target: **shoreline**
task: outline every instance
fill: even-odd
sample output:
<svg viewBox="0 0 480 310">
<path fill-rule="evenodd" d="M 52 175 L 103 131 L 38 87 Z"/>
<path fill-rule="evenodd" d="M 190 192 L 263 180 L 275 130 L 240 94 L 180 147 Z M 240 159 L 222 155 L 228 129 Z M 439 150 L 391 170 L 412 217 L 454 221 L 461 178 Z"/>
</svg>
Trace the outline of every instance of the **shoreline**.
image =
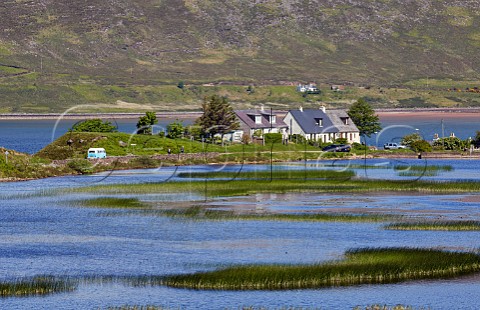
<svg viewBox="0 0 480 310">
<path fill-rule="evenodd" d="M 7 114 L 0 114 L 0 120 L 41 120 L 43 119 L 47 120 L 64 119 L 92 119 L 96 118 L 119 119 L 136 119 L 140 117 L 145 115 L 145 113 L 85 113 L 65 114 L 49 113 L 45 114 L 13 113 L 9 113 Z M 201 115 L 201 112 L 156 112 L 157 118 L 196 118 Z"/>
<path fill-rule="evenodd" d="M 439 115 L 451 117 L 478 117 L 478 113 L 480 113 L 480 108 L 429 108 L 407 109 L 399 109 L 393 108 L 391 109 L 375 109 L 376 114 L 382 117 L 403 117 L 407 116 L 426 117 L 435 117 Z M 53 113 L 10 113 L 0 114 L 0 120 L 20 120 L 53 119 L 63 118 L 66 119 L 81 119 L 104 118 L 131 119 L 140 117 L 144 115 L 144 113 L 126 113 L 106 113 L 77 113 L 73 114 Z M 179 112 L 156 112 L 157 118 L 198 118 L 202 113 L 201 111 L 193 112 L 191 111 Z M 287 112 L 282 110 L 281 112 Z"/>
</svg>

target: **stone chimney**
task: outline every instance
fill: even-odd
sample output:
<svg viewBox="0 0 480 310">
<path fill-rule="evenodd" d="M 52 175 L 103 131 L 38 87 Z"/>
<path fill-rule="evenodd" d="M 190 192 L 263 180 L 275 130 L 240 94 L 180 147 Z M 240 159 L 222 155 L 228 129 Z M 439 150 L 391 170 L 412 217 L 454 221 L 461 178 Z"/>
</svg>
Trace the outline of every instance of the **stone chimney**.
<svg viewBox="0 0 480 310">
<path fill-rule="evenodd" d="M 326 107 L 322 105 L 321 107 L 320 105 L 320 109 L 321 109 L 323 113 L 326 113 Z"/>
<path fill-rule="evenodd" d="M 301 105 L 299 108 L 300 112 L 303 112 L 303 107 Z"/>
</svg>

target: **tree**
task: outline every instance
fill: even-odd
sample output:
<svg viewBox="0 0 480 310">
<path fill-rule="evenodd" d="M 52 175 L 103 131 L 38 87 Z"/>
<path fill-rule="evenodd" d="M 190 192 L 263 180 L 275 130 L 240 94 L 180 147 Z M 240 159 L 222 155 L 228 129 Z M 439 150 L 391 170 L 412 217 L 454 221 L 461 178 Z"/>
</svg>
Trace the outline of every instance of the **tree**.
<svg viewBox="0 0 480 310">
<path fill-rule="evenodd" d="M 401 143 L 402 144 L 408 147 L 412 147 L 412 144 L 419 141 L 422 141 L 423 139 L 419 133 L 414 133 L 405 136 L 402 138 Z"/>
<path fill-rule="evenodd" d="M 376 115 L 372 107 L 362 98 L 359 98 L 350 108 L 347 113 L 359 130 L 361 135 L 370 137 L 372 134 L 381 130 L 381 126 L 378 115 Z"/>
<path fill-rule="evenodd" d="M 233 109 L 225 97 L 221 97 L 214 94 L 213 96 L 205 98 L 202 107 L 203 114 L 195 122 L 195 124 L 201 127 L 203 133 L 212 137 L 217 134 L 223 135 L 231 131 L 239 128 L 239 122 Z"/>
<path fill-rule="evenodd" d="M 108 121 L 103 121 L 100 119 L 90 119 L 74 124 L 70 130 L 70 131 L 75 132 L 116 132 L 117 128 Z"/>
<path fill-rule="evenodd" d="M 418 140 L 411 143 L 410 146 L 411 149 L 416 152 L 430 152 L 432 151 L 432 147 L 428 141 L 424 140 Z"/>
<path fill-rule="evenodd" d="M 138 134 L 152 134 L 152 126 L 159 122 L 158 121 L 155 112 L 146 112 L 145 116 L 140 117 L 139 120 L 136 125 Z"/>
<path fill-rule="evenodd" d="M 179 121 L 178 120 L 174 122 L 167 125 L 167 136 L 172 139 L 174 139 L 178 138 L 182 136 L 185 130 L 183 124 Z"/>
</svg>

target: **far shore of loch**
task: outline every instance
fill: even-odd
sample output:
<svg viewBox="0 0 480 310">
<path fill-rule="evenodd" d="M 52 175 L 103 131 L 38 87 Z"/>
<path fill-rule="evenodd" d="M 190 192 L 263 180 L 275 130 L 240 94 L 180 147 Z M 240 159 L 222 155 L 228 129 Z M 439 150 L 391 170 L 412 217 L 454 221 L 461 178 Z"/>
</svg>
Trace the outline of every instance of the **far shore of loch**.
<svg viewBox="0 0 480 310">
<path fill-rule="evenodd" d="M 407 117 L 430 118 L 437 119 L 440 117 L 451 118 L 449 117 L 460 118 L 468 118 L 479 117 L 480 113 L 480 107 L 476 108 L 429 108 L 407 109 L 396 108 L 388 109 L 376 109 L 376 114 L 381 118 L 402 118 Z M 0 120 L 52 119 L 57 119 L 61 118 L 70 119 L 113 118 L 122 119 L 130 119 L 137 118 L 145 114 L 142 112 L 138 112 L 110 113 L 107 112 L 103 113 L 6 113 L 0 114 Z M 157 117 L 164 118 L 197 118 L 203 113 L 199 111 L 170 111 L 168 112 L 156 112 Z M 277 114 L 286 114 L 287 110 L 277 110 Z"/>
</svg>

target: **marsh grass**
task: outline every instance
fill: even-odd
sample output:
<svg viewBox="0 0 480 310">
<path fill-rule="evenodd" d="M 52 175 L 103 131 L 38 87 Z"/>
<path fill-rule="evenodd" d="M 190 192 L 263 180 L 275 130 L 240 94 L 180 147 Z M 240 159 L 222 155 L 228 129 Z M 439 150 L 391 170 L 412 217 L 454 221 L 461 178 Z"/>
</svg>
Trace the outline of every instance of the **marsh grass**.
<svg viewBox="0 0 480 310">
<path fill-rule="evenodd" d="M 390 220 L 398 219 L 401 217 L 395 216 L 369 214 L 330 213 L 255 213 L 251 212 L 243 213 L 239 213 L 227 210 L 217 210 L 206 207 L 197 206 L 186 208 L 181 208 L 161 210 L 155 210 L 157 215 L 162 215 L 174 218 L 197 220 L 215 220 L 219 221 L 234 220 L 278 221 L 294 221 L 317 222 L 382 222 Z"/>
<path fill-rule="evenodd" d="M 107 310 L 162 310 L 171 309 L 157 306 L 149 305 L 142 306 L 138 305 L 122 305 L 124 306 L 114 307 L 108 307 Z"/>
<path fill-rule="evenodd" d="M 421 230 L 444 231 L 480 231 L 480 221 L 427 221 L 425 222 L 416 222 L 394 223 L 389 224 L 383 227 L 388 230 L 403 230 L 407 231 L 412 230 Z"/>
<path fill-rule="evenodd" d="M 399 305 L 390 306 L 386 305 L 374 304 L 376 305 L 371 305 L 364 307 L 356 306 L 358 307 L 353 308 L 353 310 L 413 310 L 417 309 L 420 310 L 427 309 L 431 309 L 429 308 L 422 308 L 424 307 L 419 308 L 415 308 L 411 306 Z"/>
<path fill-rule="evenodd" d="M 21 296 L 46 295 L 56 293 L 73 291 L 78 287 L 75 283 L 66 279 L 57 278 L 52 276 L 40 276 L 30 279 L 16 280 L 7 282 L 7 281 L 0 282 L 0 297 L 17 297 Z"/>
<path fill-rule="evenodd" d="M 226 172 L 222 171 L 218 172 L 189 172 L 179 173 L 177 177 L 184 178 L 194 178 L 213 179 L 217 178 L 228 179 L 267 180 L 273 179 L 277 180 L 294 179 L 306 180 L 313 179 L 347 179 L 355 176 L 354 172 L 350 170 L 297 170 L 271 169 L 273 170 L 250 171 L 246 172 L 242 171 L 236 172 Z"/>
<path fill-rule="evenodd" d="M 453 166 L 449 165 L 395 165 L 393 170 L 399 171 L 403 171 L 407 170 L 414 171 L 452 171 L 454 170 Z"/>
<path fill-rule="evenodd" d="M 267 179 L 263 180 L 251 179 L 237 179 L 231 180 L 191 180 L 187 182 L 181 182 L 173 181 L 156 183 L 136 184 L 102 185 L 73 189 L 74 192 L 81 192 L 105 194 L 132 194 L 137 195 L 155 193 L 182 193 L 189 192 L 206 197 L 236 196 L 263 193 L 357 193 L 380 192 L 405 192 L 429 194 L 445 194 L 475 192 L 480 192 L 480 182 L 467 181 L 461 182 L 441 182 L 425 180 L 406 181 L 398 180 L 379 180 L 350 178 L 334 180 L 308 179 Z"/>
<path fill-rule="evenodd" d="M 98 197 L 100 198 L 88 199 L 75 202 L 83 206 L 87 207 L 108 208 L 112 208 L 133 209 L 146 208 L 149 206 L 146 204 L 141 202 L 136 198 L 129 198 L 107 197 Z"/>
<path fill-rule="evenodd" d="M 375 284 L 394 283 L 408 280 L 450 278 L 480 271 L 480 256 L 472 253 L 449 252 L 430 249 L 387 248 L 347 250 L 344 260 L 310 265 L 250 265 L 234 266 L 214 271 L 168 276 L 163 280 L 163 284 L 172 287 L 193 289 L 216 290 L 276 290 L 307 289 L 368 284 Z"/>
<path fill-rule="evenodd" d="M 449 165 L 431 165 L 433 166 L 427 165 L 423 166 L 419 165 L 394 165 L 394 169 L 398 174 L 399 176 L 410 177 L 419 177 L 423 176 L 430 177 L 437 176 L 440 172 L 444 172 L 453 171 L 453 167 Z"/>
</svg>

